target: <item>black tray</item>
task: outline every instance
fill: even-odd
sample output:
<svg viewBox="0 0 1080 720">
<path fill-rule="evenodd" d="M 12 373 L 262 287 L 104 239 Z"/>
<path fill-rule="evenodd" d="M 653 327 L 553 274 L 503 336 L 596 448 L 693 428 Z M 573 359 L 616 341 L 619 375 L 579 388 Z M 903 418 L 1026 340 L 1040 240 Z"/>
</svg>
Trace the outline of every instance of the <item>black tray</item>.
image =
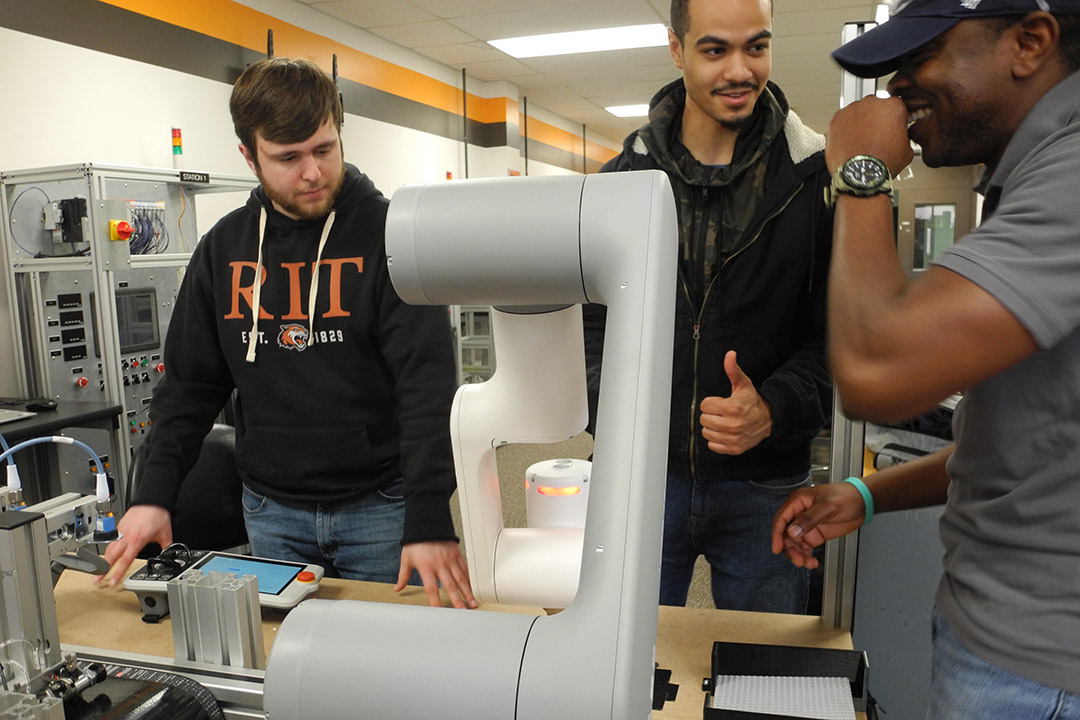
<svg viewBox="0 0 1080 720">
<path fill-rule="evenodd" d="M 703 720 L 806 720 L 789 716 L 717 709 L 711 708 L 714 679 L 720 675 L 739 675 L 805 677 L 845 677 L 850 682 L 854 707 L 857 712 L 865 712 L 868 693 L 868 665 L 865 653 L 861 651 L 723 642 L 714 642 L 712 653 L 712 675 L 703 682 L 705 693 Z"/>
</svg>

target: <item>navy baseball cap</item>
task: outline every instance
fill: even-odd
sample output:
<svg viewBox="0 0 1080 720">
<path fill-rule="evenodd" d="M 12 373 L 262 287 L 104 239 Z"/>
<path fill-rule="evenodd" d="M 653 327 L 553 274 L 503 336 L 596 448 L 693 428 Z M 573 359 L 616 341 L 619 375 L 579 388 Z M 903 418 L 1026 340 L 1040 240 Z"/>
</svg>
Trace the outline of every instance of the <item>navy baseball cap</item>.
<svg viewBox="0 0 1080 720">
<path fill-rule="evenodd" d="M 1039 10 L 1060 14 L 1080 14 L 1080 0 L 909 0 L 900 4 L 888 21 L 866 32 L 835 50 L 831 55 L 841 67 L 859 77 L 878 77 L 891 73 L 899 67 L 900 59 L 948 30 L 957 23 L 966 19 L 1025 14 Z"/>
</svg>

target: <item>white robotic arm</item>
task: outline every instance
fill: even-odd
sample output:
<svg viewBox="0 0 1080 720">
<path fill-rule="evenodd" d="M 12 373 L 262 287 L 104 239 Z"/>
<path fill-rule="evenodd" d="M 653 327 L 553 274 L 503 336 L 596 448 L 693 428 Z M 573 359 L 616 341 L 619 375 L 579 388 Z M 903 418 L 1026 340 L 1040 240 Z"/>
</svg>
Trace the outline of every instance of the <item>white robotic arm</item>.
<svg viewBox="0 0 1080 720">
<path fill-rule="evenodd" d="M 264 706 L 270 718 L 377 718 L 468 717 L 483 720 L 617 719 L 649 717 L 651 706 L 667 442 L 677 248 L 676 210 L 668 179 L 659 171 L 566 177 L 475 180 L 403 187 L 392 198 L 387 224 L 387 250 L 392 280 L 401 298 L 415 304 L 487 304 L 504 309 L 514 352 L 498 347 L 498 370 L 486 389 L 460 393 L 455 404 L 453 432 L 462 436 L 456 454 L 459 472 L 477 473 L 476 497 L 462 498 L 463 511 L 484 513 L 465 540 L 474 578 L 496 578 L 494 555 L 487 553 L 501 530 L 501 510 L 489 505 L 499 495 L 483 485 L 496 482 L 493 445 L 499 441 L 548 441 L 569 437 L 584 426 L 584 404 L 566 400 L 565 372 L 583 389 L 583 357 L 558 346 L 549 356 L 542 338 L 580 328 L 579 303 L 594 302 L 608 306 L 603 372 L 577 595 L 564 612 L 543 617 L 318 599 L 302 603 L 283 622 L 267 664 Z M 547 372 L 560 357 L 571 367 Z"/>
<path fill-rule="evenodd" d="M 588 418 L 581 306 L 575 305 L 548 312 L 520 312 L 492 309 L 492 332 L 495 345 L 496 371 L 488 382 L 460 386 L 450 417 L 465 546 L 473 591 L 481 602 L 563 608 L 573 599 L 577 587 L 583 536 L 583 528 L 505 528 L 494 449 L 504 443 L 549 443 L 569 438 L 584 430 Z"/>
</svg>

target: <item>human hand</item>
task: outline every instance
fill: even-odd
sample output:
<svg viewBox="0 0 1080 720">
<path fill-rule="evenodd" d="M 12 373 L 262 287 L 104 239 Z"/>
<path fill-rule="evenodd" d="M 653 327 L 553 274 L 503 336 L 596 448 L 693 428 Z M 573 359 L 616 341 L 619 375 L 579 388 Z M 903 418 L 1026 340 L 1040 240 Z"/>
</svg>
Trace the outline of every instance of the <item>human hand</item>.
<svg viewBox="0 0 1080 720">
<path fill-rule="evenodd" d="M 436 607 L 443 606 L 438 591 L 440 584 L 455 608 L 475 608 L 479 605 L 472 593 L 466 562 L 456 542 L 449 541 L 409 543 L 403 546 L 398 580 L 395 586 L 395 591 L 401 591 L 406 585 L 412 569 L 416 569 L 423 584 L 429 605 Z"/>
<path fill-rule="evenodd" d="M 829 483 L 795 490 L 775 514 L 772 525 L 771 541 L 773 554 L 785 554 L 796 567 L 816 568 L 819 564 L 812 551 L 826 541 L 851 533 L 862 524 L 865 510 L 863 498 L 855 487 L 847 483 Z"/>
<path fill-rule="evenodd" d="M 172 543 L 170 513 L 162 507 L 151 505 L 136 505 L 129 508 L 120 519 L 117 526 L 121 538 L 108 544 L 104 556 L 111 568 L 105 575 L 95 578 L 95 582 L 105 582 L 110 586 L 114 586 L 121 580 L 131 563 L 148 543 L 157 542 L 163 549 Z"/>
<path fill-rule="evenodd" d="M 772 425 L 771 410 L 758 393 L 751 380 L 738 365 L 735 351 L 728 351 L 724 358 L 724 368 L 731 383 L 731 395 L 726 398 L 712 396 L 704 398 L 700 405 L 701 415 L 699 421 L 702 427 L 702 435 L 707 441 L 710 450 L 719 454 L 739 455 L 754 447 L 771 434 Z"/>
<path fill-rule="evenodd" d="M 835 173 L 836 169 L 853 156 L 863 154 L 875 157 L 883 161 L 894 178 L 914 158 L 907 132 L 908 111 L 903 101 L 895 97 L 886 99 L 869 96 L 844 107 L 834 114 L 826 133 L 826 163 L 830 173 Z"/>
</svg>

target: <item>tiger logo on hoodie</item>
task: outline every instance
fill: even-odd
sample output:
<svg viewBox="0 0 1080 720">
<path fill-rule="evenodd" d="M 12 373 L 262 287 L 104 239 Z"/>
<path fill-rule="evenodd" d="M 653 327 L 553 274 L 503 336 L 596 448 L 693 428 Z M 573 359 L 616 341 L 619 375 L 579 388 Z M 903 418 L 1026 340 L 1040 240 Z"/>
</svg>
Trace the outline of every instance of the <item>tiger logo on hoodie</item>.
<svg viewBox="0 0 1080 720">
<path fill-rule="evenodd" d="M 281 331 L 278 337 L 278 346 L 290 350 L 303 351 L 308 347 L 309 341 L 309 330 L 300 324 L 288 324 L 286 325 L 281 325 Z"/>
</svg>

